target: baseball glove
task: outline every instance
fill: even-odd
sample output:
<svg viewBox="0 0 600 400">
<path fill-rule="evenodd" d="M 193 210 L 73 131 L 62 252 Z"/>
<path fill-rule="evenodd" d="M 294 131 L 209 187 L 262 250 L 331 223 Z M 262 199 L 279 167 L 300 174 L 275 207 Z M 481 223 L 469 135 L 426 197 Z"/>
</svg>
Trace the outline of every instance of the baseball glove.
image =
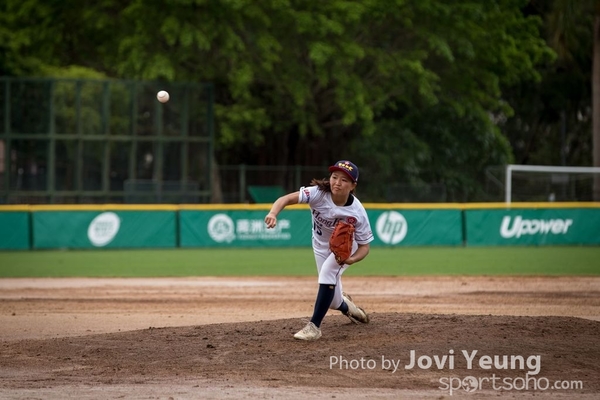
<svg viewBox="0 0 600 400">
<path fill-rule="evenodd" d="M 355 228 L 354 225 L 347 223 L 343 221 L 339 221 L 336 225 L 329 241 L 329 245 L 330 249 L 335 255 L 336 260 L 338 264 L 343 265 L 344 261 L 351 256 Z"/>
</svg>

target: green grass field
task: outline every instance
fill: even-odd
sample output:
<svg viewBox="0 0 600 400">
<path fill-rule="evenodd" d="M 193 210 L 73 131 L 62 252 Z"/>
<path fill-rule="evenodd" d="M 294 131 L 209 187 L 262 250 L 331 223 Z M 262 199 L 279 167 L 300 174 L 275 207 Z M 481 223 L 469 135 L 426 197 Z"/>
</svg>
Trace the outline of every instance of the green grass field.
<svg viewBox="0 0 600 400">
<path fill-rule="evenodd" d="M 27 251 L 0 252 L 0 277 L 134 277 L 199 276 L 314 276 L 316 270 L 311 248 L 279 249 L 185 249 L 151 250 Z M 600 275 L 600 247 L 530 247 L 448 248 L 411 247 L 407 248 L 372 248 L 370 255 L 363 261 L 351 267 L 346 274 L 356 276 L 475 275 Z"/>
</svg>

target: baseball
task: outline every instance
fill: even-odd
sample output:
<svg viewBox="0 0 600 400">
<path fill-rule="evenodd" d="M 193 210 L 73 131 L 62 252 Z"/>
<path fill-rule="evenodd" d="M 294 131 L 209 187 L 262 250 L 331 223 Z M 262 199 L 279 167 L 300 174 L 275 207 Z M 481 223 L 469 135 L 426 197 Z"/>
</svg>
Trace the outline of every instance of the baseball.
<svg viewBox="0 0 600 400">
<path fill-rule="evenodd" d="M 157 98 L 161 103 L 165 103 L 168 102 L 170 97 L 168 92 L 162 90 L 157 93 Z"/>
</svg>

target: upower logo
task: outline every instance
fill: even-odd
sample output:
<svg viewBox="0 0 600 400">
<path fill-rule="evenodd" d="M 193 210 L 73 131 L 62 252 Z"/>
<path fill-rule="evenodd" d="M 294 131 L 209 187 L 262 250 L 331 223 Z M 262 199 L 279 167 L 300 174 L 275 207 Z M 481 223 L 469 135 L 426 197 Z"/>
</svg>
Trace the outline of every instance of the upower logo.
<svg viewBox="0 0 600 400">
<path fill-rule="evenodd" d="M 395 211 L 381 213 L 376 222 L 376 231 L 379 238 L 386 244 L 396 244 L 402 241 L 406 236 L 408 228 L 406 220 L 403 215 Z"/>
<path fill-rule="evenodd" d="M 566 234 L 569 228 L 573 223 L 573 219 L 551 219 L 547 220 L 537 219 L 524 219 L 519 215 L 512 220 L 512 227 L 511 224 L 511 216 L 504 216 L 500 229 L 500 233 L 503 238 L 518 238 L 524 235 L 530 235 L 543 234 L 541 235 L 553 234 L 557 235 Z"/>
</svg>

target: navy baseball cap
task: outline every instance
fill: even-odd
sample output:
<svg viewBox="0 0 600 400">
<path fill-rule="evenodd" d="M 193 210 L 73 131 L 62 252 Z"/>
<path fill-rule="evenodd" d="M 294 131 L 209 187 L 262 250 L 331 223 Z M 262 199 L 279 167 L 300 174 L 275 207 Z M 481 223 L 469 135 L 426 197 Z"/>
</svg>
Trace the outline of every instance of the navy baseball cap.
<svg viewBox="0 0 600 400">
<path fill-rule="evenodd" d="M 341 171 L 347 174 L 351 178 L 353 182 L 357 182 L 359 176 L 359 172 L 358 168 L 355 164 L 350 161 L 346 160 L 342 160 L 337 162 L 333 165 L 329 167 L 329 172 L 337 171 Z"/>
</svg>

